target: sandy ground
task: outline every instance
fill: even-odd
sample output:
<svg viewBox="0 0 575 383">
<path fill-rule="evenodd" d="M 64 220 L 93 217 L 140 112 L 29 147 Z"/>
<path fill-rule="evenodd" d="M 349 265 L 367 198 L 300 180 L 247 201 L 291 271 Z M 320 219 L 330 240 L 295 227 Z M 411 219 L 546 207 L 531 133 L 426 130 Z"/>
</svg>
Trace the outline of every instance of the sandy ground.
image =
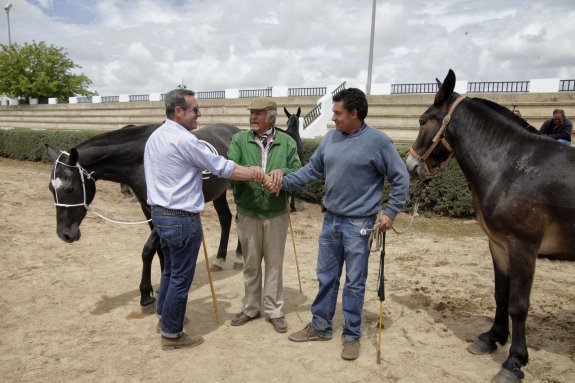
<svg viewBox="0 0 575 383">
<path fill-rule="evenodd" d="M 285 334 L 276 334 L 269 323 L 261 318 L 239 328 L 229 326 L 231 317 L 241 308 L 243 295 L 242 273 L 232 269 L 235 229 L 231 239 L 227 268 L 213 275 L 222 324 L 216 324 L 203 253 L 189 297 L 187 332 L 204 336 L 205 344 L 189 350 L 160 351 L 154 316 L 142 313 L 139 305 L 140 253 L 148 232 L 147 226 L 117 226 L 90 215 L 82 223 L 82 240 L 68 245 L 56 236 L 55 208 L 48 187 L 50 169 L 49 165 L 0 159 L 1 253 L 3 263 L 0 273 L 0 382 L 234 382 L 489 382 L 507 356 L 508 345 L 487 356 L 472 356 L 465 349 L 470 341 L 489 328 L 494 311 L 492 266 L 486 240 L 473 221 L 417 217 L 409 227 L 411 217 L 402 214 L 396 223 L 397 229 L 410 228 L 406 234 L 388 234 L 386 266 L 387 298 L 383 304 L 382 363 L 376 364 L 379 306 L 376 292 L 378 256 L 372 256 L 362 329 L 364 334 L 360 358 L 352 363 L 341 360 L 340 329 L 330 342 L 292 343 Z M 540 260 L 537 269 L 527 327 L 530 362 L 525 369 L 525 382 L 575 382 L 575 264 Z M 317 206 L 300 202 L 298 212 L 292 215 L 303 293 L 299 291 L 296 267 L 290 237 L 287 245 L 285 264 L 286 316 L 291 332 L 302 328 L 310 319 L 309 307 L 318 288 L 315 273 L 317 242 L 322 217 Z M 93 208 L 116 219 L 141 220 L 138 204 L 122 197 L 118 185 L 100 181 Z M 215 213 L 210 203 L 203 216 L 210 261 L 215 253 L 219 234 Z M 154 261 L 153 279 L 156 290 L 159 282 L 159 262 Z M 340 305 L 334 321 L 338 330 L 343 325 Z"/>
</svg>

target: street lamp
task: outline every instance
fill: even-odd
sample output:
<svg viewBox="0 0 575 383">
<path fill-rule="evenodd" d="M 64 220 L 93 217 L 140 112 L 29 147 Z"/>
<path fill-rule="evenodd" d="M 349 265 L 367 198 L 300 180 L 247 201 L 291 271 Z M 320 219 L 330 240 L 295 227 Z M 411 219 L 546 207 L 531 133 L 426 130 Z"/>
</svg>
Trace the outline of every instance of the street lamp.
<svg viewBox="0 0 575 383">
<path fill-rule="evenodd" d="M 12 3 L 7 3 L 4 8 L 7 14 L 8 30 L 9 46 L 11 46 L 11 40 L 10 25 L 10 21 L 9 14 L 10 10 L 12 7 L 13 6 Z"/>
<path fill-rule="evenodd" d="M 371 33 L 370 40 L 369 58 L 368 67 L 368 74 L 366 88 L 366 94 L 369 95 L 371 94 L 371 89 L 372 69 L 373 57 L 374 35 L 375 24 L 376 6 L 376 0 L 373 0 L 372 9 Z"/>
</svg>

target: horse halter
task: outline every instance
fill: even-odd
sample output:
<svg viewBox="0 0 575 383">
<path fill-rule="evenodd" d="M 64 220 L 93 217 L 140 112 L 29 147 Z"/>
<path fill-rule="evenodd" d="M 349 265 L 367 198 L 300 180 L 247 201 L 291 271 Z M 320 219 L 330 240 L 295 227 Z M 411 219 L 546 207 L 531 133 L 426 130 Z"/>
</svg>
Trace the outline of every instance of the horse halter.
<svg viewBox="0 0 575 383">
<path fill-rule="evenodd" d="M 408 152 L 422 163 L 427 174 L 430 174 L 429 167 L 427 163 L 428 158 L 436 147 L 441 142 L 445 149 L 450 152 L 448 158 L 441 164 L 447 164 L 452 158 L 454 153 L 452 145 L 448 142 L 445 136 L 446 131 L 451 119 L 451 115 L 454 113 L 455 109 L 464 98 L 463 96 L 459 96 L 451 106 L 448 111 L 447 115 L 443 118 L 441 126 L 436 134 L 433 139 L 431 145 L 421 157 L 412 146 Z"/>
<path fill-rule="evenodd" d="M 87 210 L 89 210 L 89 207 L 86 201 L 86 196 L 85 177 L 94 181 L 95 182 L 91 175 L 93 174 L 87 171 L 78 163 L 75 165 L 69 165 L 65 163 L 60 161 L 60 157 L 64 154 L 69 155 L 69 153 L 65 152 L 61 152 L 54 164 L 54 169 L 51 181 L 54 189 L 54 193 L 56 201 L 54 205 L 58 207 L 74 207 L 83 206 Z M 79 172 L 82 184 L 83 194 L 83 202 L 75 204 L 64 204 L 59 202 L 56 184 L 56 169 L 58 164 L 60 164 L 72 168 L 77 168 Z"/>
</svg>

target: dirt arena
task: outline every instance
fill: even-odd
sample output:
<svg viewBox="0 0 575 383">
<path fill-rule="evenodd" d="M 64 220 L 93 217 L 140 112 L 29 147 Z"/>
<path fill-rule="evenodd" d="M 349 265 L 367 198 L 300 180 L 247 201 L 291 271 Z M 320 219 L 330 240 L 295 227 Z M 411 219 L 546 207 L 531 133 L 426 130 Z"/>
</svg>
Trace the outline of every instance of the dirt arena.
<svg viewBox="0 0 575 383">
<path fill-rule="evenodd" d="M 3 263 L 0 273 L 0 382 L 199 382 L 488 382 L 507 356 L 509 344 L 488 356 L 473 356 L 464 349 L 478 334 L 489 329 L 494 311 L 492 266 L 486 239 L 474 221 L 416 217 L 410 227 L 411 216 L 401 214 L 396 223 L 397 229 L 410 228 L 404 235 L 390 233 L 387 238 L 386 277 L 387 298 L 383 304 L 382 361 L 376 364 L 379 306 L 377 295 L 378 254 L 372 257 L 364 310 L 363 335 L 360 359 L 349 363 L 340 359 L 342 317 L 340 304 L 335 319 L 336 333 L 330 342 L 292 343 L 285 334 L 276 334 L 265 320 L 259 319 L 240 327 L 230 327 L 230 319 L 242 306 L 243 290 L 242 273 L 232 269 L 235 229 L 230 240 L 227 269 L 213 275 L 221 322 L 216 324 L 202 248 L 197 273 L 189 296 L 187 332 L 204 336 L 205 344 L 189 350 L 161 351 L 155 330 L 156 318 L 140 310 L 138 288 L 141 271 L 141 249 L 148 235 L 147 225 L 117 226 L 90 215 L 83 221 L 81 241 L 66 245 L 56 235 L 55 208 L 48 188 L 50 165 L 0 159 L 1 252 Z M 526 330 L 531 362 L 524 369 L 526 382 L 575 382 L 575 263 L 539 260 Z M 299 289 L 292 243 L 288 236 L 285 261 L 286 316 L 290 332 L 301 329 L 310 319 L 309 308 L 317 290 L 315 274 L 317 242 L 322 216 L 317 206 L 300 202 L 299 211 L 291 216 L 297 248 L 303 293 Z M 138 204 L 122 197 L 118 185 L 99 180 L 93 209 L 118 220 L 142 220 Z M 210 204 L 202 215 L 210 261 L 215 255 L 219 233 L 215 212 Z M 153 274 L 154 288 L 159 285 L 159 263 L 154 259 Z"/>
</svg>

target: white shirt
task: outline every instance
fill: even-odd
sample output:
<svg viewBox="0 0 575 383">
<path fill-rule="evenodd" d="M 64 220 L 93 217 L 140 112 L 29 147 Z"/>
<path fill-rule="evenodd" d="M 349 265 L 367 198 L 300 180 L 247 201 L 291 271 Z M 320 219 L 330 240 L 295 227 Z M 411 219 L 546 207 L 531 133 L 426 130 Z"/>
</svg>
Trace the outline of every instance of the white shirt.
<svg viewBox="0 0 575 383">
<path fill-rule="evenodd" d="M 202 211 L 205 204 L 202 189 L 202 171 L 207 170 L 218 177 L 229 178 L 233 174 L 235 163 L 221 156 L 213 154 L 206 145 L 182 126 L 172 120 L 168 119 L 148 138 L 145 148 L 144 157 L 144 166 L 147 190 L 147 204 L 156 205 L 171 209 L 198 213 Z"/>
</svg>

